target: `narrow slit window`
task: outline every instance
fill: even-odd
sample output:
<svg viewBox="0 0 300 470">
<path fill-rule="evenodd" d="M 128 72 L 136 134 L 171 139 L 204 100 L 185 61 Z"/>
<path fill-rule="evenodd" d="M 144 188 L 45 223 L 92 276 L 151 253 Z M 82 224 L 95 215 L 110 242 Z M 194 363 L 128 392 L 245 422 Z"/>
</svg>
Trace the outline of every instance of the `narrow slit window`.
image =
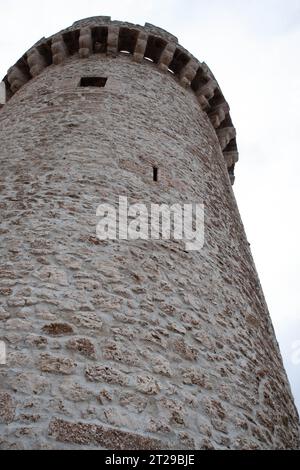
<svg viewBox="0 0 300 470">
<path fill-rule="evenodd" d="M 158 167 L 154 166 L 153 169 L 153 181 L 157 182 L 158 180 Z"/>
<path fill-rule="evenodd" d="M 105 87 L 107 81 L 107 77 L 95 77 L 89 76 L 91 77 L 82 77 L 79 84 L 80 87 Z"/>
</svg>

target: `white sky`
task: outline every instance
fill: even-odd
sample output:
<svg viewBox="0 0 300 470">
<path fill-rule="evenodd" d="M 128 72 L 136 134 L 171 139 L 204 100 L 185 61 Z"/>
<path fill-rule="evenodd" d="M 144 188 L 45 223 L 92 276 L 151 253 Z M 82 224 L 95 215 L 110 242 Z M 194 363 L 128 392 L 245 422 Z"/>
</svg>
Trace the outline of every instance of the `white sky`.
<svg viewBox="0 0 300 470">
<path fill-rule="evenodd" d="M 115 0 L 106 1 L 86 0 L 49 0 L 0 0 L 0 77 L 4 76 L 7 70 L 30 47 L 43 36 L 48 36 L 70 25 L 75 21 L 89 16 L 106 15 L 118 20 L 123 20 L 141 24 L 148 22 L 164 28 L 179 38 L 180 43 L 199 59 L 206 62 L 214 73 L 231 108 L 231 116 L 237 129 L 240 160 L 236 167 L 236 179 L 234 190 L 270 311 L 298 408 L 300 409 L 300 354 L 296 355 L 299 361 L 292 360 L 297 340 L 300 350 L 300 301 L 299 297 L 300 233 L 299 213 L 300 143 L 299 119 L 300 107 L 300 1 L 296 0 Z"/>
</svg>

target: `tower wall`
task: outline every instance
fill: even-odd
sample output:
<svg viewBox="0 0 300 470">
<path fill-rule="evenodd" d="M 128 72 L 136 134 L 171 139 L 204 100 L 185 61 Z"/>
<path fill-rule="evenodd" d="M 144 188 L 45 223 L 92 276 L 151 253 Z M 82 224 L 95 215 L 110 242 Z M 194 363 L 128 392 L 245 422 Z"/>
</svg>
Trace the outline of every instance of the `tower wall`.
<svg viewBox="0 0 300 470">
<path fill-rule="evenodd" d="M 57 50 L 54 46 L 60 35 L 48 40 L 52 43 L 52 64 L 46 54 L 27 53 L 27 66 L 31 64 L 30 78 L 22 64 L 23 84 L 18 88 L 10 72 L 5 81 L 10 99 L 0 112 L 0 338 L 7 343 L 7 365 L 0 366 L 0 444 L 2 448 L 56 448 L 162 449 L 163 448 L 293 449 L 298 446 L 298 417 L 230 183 L 228 154 L 236 152 L 221 140 L 227 125 L 216 131 L 215 113 L 208 112 L 205 103 L 181 77 L 146 59 L 132 60 L 132 55 L 113 50 L 113 33 L 109 30 L 106 51 L 89 50 L 95 48 L 95 39 L 90 46 L 88 30 L 72 38 L 79 47 L 73 50 L 65 35 Z M 183 241 L 174 240 L 101 241 L 96 238 L 96 210 L 100 203 L 118 203 L 118 196 L 127 196 L 130 203 L 205 203 L 205 244 L 201 251 L 186 251 Z M 81 78 L 87 76 L 107 77 L 105 88 L 78 87 Z M 91 20 L 77 23 L 71 31 L 91 25 Z M 158 182 L 153 181 L 153 166 L 158 168 Z M 161 32 L 162 39 L 177 40 Z"/>
</svg>

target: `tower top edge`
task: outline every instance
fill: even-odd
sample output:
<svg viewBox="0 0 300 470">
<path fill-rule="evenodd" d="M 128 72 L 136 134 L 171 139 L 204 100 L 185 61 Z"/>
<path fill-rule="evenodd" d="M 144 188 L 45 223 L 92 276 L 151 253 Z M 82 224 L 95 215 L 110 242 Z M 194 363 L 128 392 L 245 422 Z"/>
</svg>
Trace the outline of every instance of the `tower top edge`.
<svg viewBox="0 0 300 470">
<path fill-rule="evenodd" d="M 234 167 L 238 159 L 238 153 L 236 141 L 236 132 L 230 116 L 230 109 L 218 83 L 210 69 L 205 62 L 201 62 L 187 50 L 179 44 L 178 38 L 162 28 L 149 23 L 143 26 L 125 21 L 112 20 L 110 16 L 94 16 L 76 21 L 70 26 L 58 32 L 47 38 L 43 37 L 32 46 L 9 70 L 3 80 L 5 87 L 7 101 L 34 77 L 38 75 L 49 65 L 57 65 L 63 62 L 67 57 L 76 53 L 82 59 L 98 53 L 101 61 L 101 53 L 112 56 L 116 56 L 122 52 L 127 52 L 134 62 L 142 62 L 146 59 L 150 59 L 163 73 L 172 73 L 173 77 L 185 88 L 191 88 L 195 94 L 202 110 L 206 112 L 216 132 L 226 163 L 232 185 L 234 181 Z"/>
<path fill-rule="evenodd" d="M 110 16 L 93 16 L 95 17 L 90 17 L 74 22 L 70 27 L 65 30 L 70 31 L 78 28 L 85 27 L 89 27 L 105 25 L 113 25 L 121 27 L 127 27 L 125 26 L 134 27 L 149 32 L 149 34 L 155 34 L 168 40 L 173 42 L 178 43 L 178 38 L 162 28 L 147 22 L 143 26 L 141 25 L 123 21 L 116 20 L 112 20 Z"/>
</svg>

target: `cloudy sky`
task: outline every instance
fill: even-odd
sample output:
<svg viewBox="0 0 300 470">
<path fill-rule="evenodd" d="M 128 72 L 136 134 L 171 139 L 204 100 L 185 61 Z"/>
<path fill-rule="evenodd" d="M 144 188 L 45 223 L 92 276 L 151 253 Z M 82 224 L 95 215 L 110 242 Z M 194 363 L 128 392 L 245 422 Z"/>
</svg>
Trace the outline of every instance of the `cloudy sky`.
<svg viewBox="0 0 300 470">
<path fill-rule="evenodd" d="M 236 168 L 235 193 L 267 301 L 295 398 L 300 410 L 300 297 L 299 293 L 300 237 L 299 209 L 300 189 L 300 63 L 299 59 L 300 39 L 300 0 L 149 0 L 145 1 L 131 0 L 72 0 L 68 1 L 56 0 L 0 0 L 1 27 L 0 32 L 0 77 L 4 76 L 8 68 L 30 47 L 43 36 L 48 36 L 68 26 L 78 19 L 96 15 L 106 15 L 116 19 L 142 24 L 149 22 L 168 30 L 178 37 L 181 44 L 212 69 L 231 107 L 231 114 L 238 133 L 240 160 Z"/>
</svg>

